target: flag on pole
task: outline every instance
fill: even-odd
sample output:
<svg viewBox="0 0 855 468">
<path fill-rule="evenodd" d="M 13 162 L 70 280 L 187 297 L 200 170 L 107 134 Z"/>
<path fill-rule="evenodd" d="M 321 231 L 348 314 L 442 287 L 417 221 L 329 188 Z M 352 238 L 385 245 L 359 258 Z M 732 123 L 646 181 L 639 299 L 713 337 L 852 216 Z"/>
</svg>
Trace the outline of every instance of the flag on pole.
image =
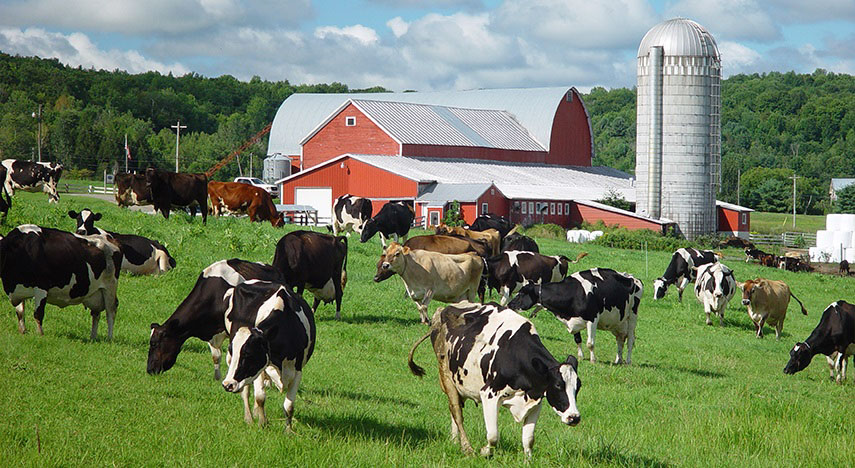
<svg viewBox="0 0 855 468">
<path fill-rule="evenodd" d="M 129 148 L 127 141 L 127 137 L 125 135 L 125 145 L 124 147 L 126 155 L 127 160 L 132 160 L 131 154 Z"/>
</svg>

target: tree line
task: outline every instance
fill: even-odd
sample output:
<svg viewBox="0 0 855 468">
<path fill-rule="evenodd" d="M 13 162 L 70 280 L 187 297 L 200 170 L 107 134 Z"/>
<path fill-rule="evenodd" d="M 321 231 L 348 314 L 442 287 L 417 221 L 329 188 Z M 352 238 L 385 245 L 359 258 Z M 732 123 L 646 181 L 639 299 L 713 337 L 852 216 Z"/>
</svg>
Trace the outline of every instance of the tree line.
<svg viewBox="0 0 855 468">
<path fill-rule="evenodd" d="M 799 213 L 820 214 L 840 208 L 831 206 L 828 193 L 831 177 L 855 177 L 855 77 L 818 69 L 810 74 L 785 73 L 741 74 L 722 80 L 722 184 L 718 199 L 747 206 L 762 211 L 786 212 L 792 209 L 792 175 L 796 173 L 796 205 Z M 584 97 L 592 122 L 595 144 L 595 164 L 611 166 L 633 174 L 635 161 L 636 90 L 595 88 Z"/>
<path fill-rule="evenodd" d="M 36 159 L 38 150 L 38 109 L 41 104 L 41 144 L 42 160 L 60 162 L 67 168 L 64 177 L 75 178 L 99 177 L 102 172 L 125 167 L 125 134 L 131 155 L 128 166 L 131 170 L 150 166 L 174 170 L 176 133 L 171 127 L 179 122 L 183 127 L 180 140 L 180 171 L 204 172 L 271 122 L 284 99 L 296 92 L 330 93 L 386 91 L 379 87 L 354 91 L 340 83 L 305 85 L 292 85 L 287 80 L 271 82 L 254 77 L 246 83 L 228 75 L 211 78 L 192 73 L 177 77 L 156 72 L 133 74 L 118 70 L 108 71 L 69 67 L 54 59 L 14 56 L 0 53 L 0 158 Z M 241 165 L 245 172 L 249 165 L 247 158 L 252 152 L 255 176 L 261 174 L 261 161 L 265 156 L 268 141 L 266 136 L 245 151 Z M 214 177 L 225 180 L 238 175 L 238 166 L 230 163 Z"/>
</svg>

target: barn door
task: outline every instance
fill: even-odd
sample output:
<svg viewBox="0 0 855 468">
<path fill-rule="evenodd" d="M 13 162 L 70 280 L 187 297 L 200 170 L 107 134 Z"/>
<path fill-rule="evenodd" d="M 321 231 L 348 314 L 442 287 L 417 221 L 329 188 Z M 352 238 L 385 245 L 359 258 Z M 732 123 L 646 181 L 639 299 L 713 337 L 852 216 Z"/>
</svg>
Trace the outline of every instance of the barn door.
<svg viewBox="0 0 855 468">
<path fill-rule="evenodd" d="M 297 187 L 295 190 L 295 205 L 309 205 L 313 207 L 317 210 L 318 218 L 318 223 L 322 225 L 331 224 L 332 202 L 332 189 L 329 187 Z"/>
</svg>

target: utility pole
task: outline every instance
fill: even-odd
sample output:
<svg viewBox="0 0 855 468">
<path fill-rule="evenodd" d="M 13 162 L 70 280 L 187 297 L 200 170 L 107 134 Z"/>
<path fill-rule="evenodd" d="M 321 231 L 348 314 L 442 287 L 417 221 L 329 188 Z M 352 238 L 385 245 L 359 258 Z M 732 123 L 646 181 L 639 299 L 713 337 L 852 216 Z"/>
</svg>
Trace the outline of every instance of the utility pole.
<svg viewBox="0 0 855 468">
<path fill-rule="evenodd" d="M 795 229 L 796 221 L 796 180 L 802 178 L 801 176 L 796 176 L 794 172 L 793 176 L 789 177 L 793 180 L 793 221 L 792 225 L 793 229 Z"/>
<path fill-rule="evenodd" d="M 170 127 L 176 129 L 176 151 L 175 155 L 176 159 L 175 172 L 179 172 L 179 152 L 180 130 L 188 127 L 185 125 L 181 125 L 179 120 L 176 125 Z"/>
<path fill-rule="evenodd" d="M 37 118 L 38 122 L 38 135 L 37 139 L 38 153 L 38 162 L 42 162 L 41 151 L 41 142 L 42 138 L 41 136 L 42 130 L 41 132 L 42 126 L 42 104 L 39 104 L 37 112 L 33 112 L 32 115 L 33 118 Z"/>
<path fill-rule="evenodd" d="M 253 175 L 253 154 L 251 151 L 249 158 L 250 162 L 249 175 L 251 178 Z"/>
</svg>

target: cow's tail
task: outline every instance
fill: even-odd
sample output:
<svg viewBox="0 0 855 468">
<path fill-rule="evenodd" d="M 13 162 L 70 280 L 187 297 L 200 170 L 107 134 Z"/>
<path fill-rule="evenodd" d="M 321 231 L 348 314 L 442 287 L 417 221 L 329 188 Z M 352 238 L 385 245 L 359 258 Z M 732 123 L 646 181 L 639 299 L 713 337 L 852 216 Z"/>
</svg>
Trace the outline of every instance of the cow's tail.
<svg viewBox="0 0 855 468">
<path fill-rule="evenodd" d="M 791 290 L 790 291 L 790 296 L 794 298 L 800 305 L 801 307 L 801 312 L 804 314 L 802 315 L 807 315 L 807 311 L 806 309 L 800 300 L 793 294 Z"/>
<path fill-rule="evenodd" d="M 561 259 L 570 263 L 576 264 L 577 263 L 583 258 L 587 256 L 589 254 L 586 252 L 581 252 L 577 257 L 575 260 L 571 260 L 567 257 L 563 255 L 559 255 Z"/>
<path fill-rule="evenodd" d="M 342 289 L 347 281 L 347 269 L 348 247 L 348 242 L 346 236 L 339 236 L 338 238 L 342 240 L 345 248 L 345 252 L 343 264 L 342 275 Z"/>
<path fill-rule="evenodd" d="M 413 359 L 414 353 L 418 346 L 430 336 L 431 332 L 430 331 L 416 341 L 409 352 L 408 363 L 409 368 L 412 374 L 419 377 L 423 377 L 425 374 L 425 370 L 421 367 L 416 364 Z"/>
</svg>

